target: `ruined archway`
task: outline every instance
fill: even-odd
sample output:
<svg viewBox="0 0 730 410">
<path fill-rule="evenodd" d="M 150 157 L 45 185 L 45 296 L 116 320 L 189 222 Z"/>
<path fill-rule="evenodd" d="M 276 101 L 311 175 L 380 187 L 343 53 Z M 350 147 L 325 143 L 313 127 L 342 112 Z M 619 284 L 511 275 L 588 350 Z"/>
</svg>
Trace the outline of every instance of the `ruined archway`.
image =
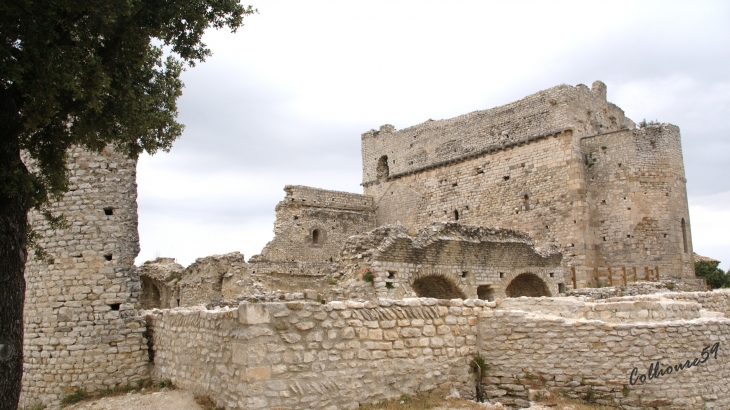
<svg viewBox="0 0 730 410">
<path fill-rule="evenodd" d="M 140 304 L 142 309 L 162 308 L 162 302 L 161 298 L 160 291 L 154 281 L 147 277 L 144 276 L 140 278 L 141 280 L 141 287 Z"/>
<path fill-rule="evenodd" d="M 426 276 L 415 280 L 412 286 L 414 290 L 419 297 L 424 297 L 440 299 L 465 299 L 466 297 L 462 291 L 452 282 L 441 276 Z"/>
<path fill-rule="evenodd" d="M 551 296 L 550 292 L 546 283 L 538 276 L 532 273 L 523 273 L 514 278 L 507 287 L 505 291 L 507 297 L 515 297 L 526 296 L 530 297 Z"/>
</svg>

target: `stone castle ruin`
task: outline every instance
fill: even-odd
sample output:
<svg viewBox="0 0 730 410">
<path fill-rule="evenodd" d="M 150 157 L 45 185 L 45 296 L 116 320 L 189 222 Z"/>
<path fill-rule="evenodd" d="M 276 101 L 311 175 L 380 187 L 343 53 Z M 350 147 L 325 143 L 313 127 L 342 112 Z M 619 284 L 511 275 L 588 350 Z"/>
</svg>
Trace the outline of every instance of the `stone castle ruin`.
<svg viewBox="0 0 730 410">
<path fill-rule="evenodd" d="M 55 230 L 36 214 L 30 218 L 51 261 L 29 257 L 26 274 L 24 405 L 57 405 L 62 397 L 77 388 L 93 391 L 146 378 L 170 379 L 181 388 L 210 396 L 225 409 L 354 409 L 361 403 L 438 388 L 473 395 L 475 381 L 467 363 L 478 353 L 492 366 L 483 381 L 488 398 L 514 408 L 527 407 L 536 389 L 557 390 L 624 408 L 730 408 L 730 390 L 723 381 L 730 373 L 724 345 L 730 334 L 730 292 L 708 291 L 695 273 L 679 128 L 670 124 L 636 125 L 606 99 L 606 86 L 597 80 L 592 87 L 560 85 L 507 105 L 398 130 L 388 124 L 362 135 L 363 195 L 299 186 L 285 186 L 285 197 L 276 207 L 275 237 L 247 262 L 241 253 L 205 257 L 185 268 L 168 257 L 133 266 L 138 252 L 135 162 L 108 149 L 96 154 L 77 149 L 69 155 L 70 191 L 50 209 L 65 216 L 69 227 Z M 646 379 L 647 367 L 658 360 L 665 367 L 695 356 L 707 359 L 680 372 Z"/>
</svg>

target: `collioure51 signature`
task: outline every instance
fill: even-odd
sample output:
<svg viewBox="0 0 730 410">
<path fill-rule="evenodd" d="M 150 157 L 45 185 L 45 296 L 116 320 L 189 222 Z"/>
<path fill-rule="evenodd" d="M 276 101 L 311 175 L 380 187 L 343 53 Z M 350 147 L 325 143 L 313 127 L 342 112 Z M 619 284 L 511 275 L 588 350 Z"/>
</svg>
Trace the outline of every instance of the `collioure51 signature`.
<svg viewBox="0 0 730 410">
<path fill-rule="evenodd" d="M 648 371 L 643 374 L 639 374 L 639 370 L 635 367 L 631 372 L 629 378 L 630 385 L 635 385 L 638 381 L 642 384 L 646 382 L 647 378 L 650 380 L 663 376 L 678 372 L 682 370 L 697 366 L 706 362 L 712 357 L 716 360 L 719 349 L 720 342 L 717 342 L 712 345 L 707 346 L 702 349 L 701 358 L 695 358 L 692 360 L 687 359 L 684 363 L 680 362 L 679 364 L 665 366 L 658 361 L 650 365 Z"/>
</svg>

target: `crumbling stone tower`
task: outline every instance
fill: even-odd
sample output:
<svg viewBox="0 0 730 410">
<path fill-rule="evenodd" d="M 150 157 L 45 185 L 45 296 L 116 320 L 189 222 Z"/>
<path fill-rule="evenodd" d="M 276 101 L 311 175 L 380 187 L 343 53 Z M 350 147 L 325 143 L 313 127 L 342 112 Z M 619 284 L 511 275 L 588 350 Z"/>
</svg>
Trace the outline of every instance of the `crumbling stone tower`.
<svg viewBox="0 0 730 410">
<path fill-rule="evenodd" d="M 74 148 L 69 153 L 70 187 L 63 199 L 50 205 L 50 210 L 54 215 L 63 214 L 68 224 L 68 229 L 53 230 L 43 216 L 33 212 L 29 217 L 33 228 L 40 235 L 39 244 L 49 254 L 52 264 L 35 258 L 32 251 L 26 266 L 25 339 L 24 347 L 25 369 L 21 406 L 57 403 L 64 394 L 77 387 L 92 391 L 137 379 L 147 372 L 147 356 L 143 318 L 136 316 L 135 308 L 139 291 L 139 281 L 133 263 L 139 251 L 137 221 L 136 161 L 107 149 L 98 154 Z"/>
<path fill-rule="evenodd" d="M 528 233 L 538 247 L 556 244 L 564 256 L 562 263 L 567 276 L 571 268 L 576 268 L 577 287 L 589 286 L 595 268 L 658 267 L 662 277 L 693 277 L 692 247 L 679 128 L 666 124 L 637 128 L 618 106 L 606 101 L 606 85 L 597 80 L 592 87 L 562 85 L 542 91 L 506 105 L 445 120 L 429 121 L 397 131 L 389 124 L 362 134 L 363 183 L 364 193 L 374 198 L 377 225 L 400 222 L 408 228 L 422 228 L 436 221 L 456 221 L 469 225 L 508 228 Z"/>
</svg>

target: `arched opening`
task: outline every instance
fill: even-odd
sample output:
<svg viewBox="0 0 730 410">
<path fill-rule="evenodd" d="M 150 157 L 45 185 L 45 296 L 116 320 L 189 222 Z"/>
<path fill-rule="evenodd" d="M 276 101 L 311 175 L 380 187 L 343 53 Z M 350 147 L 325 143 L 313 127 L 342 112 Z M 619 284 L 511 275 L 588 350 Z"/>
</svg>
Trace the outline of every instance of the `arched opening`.
<svg viewBox="0 0 730 410">
<path fill-rule="evenodd" d="M 417 279 L 413 284 L 413 289 L 419 297 L 424 297 L 440 299 L 464 299 L 467 297 L 456 286 L 456 285 L 447 279 L 441 276 L 428 276 Z"/>
<path fill-rule="evenodd" d="M 508 297 L 515 297 L 526 296 L 530 297 L 551 296 L 550 292 L 546 283 L 539 277 L 532 273 L 523 273 L 514 278 L 507 287 L 505 292 Z"/>
<path fill-rule="evenodd" d="M 491 286 L 487 285 L 482 285 L 477 288 L 477 294 L 478 298 L 482 300 L 493 301 L 495 300 L 494 290 Z"/>
<path fill-rule="evenodd" d="M 525 193 L 523 200 L 523 208 L 526 212 L 527 211 L 530 209 L 529 199 L 529 196 L 526 194 Z"/>
<path fill-rule="evenodd" d="M 454 214 L 455 221 L 458 221 L 459 219 L 459 213 L 457 209 L 456 211 L 455 209 Z"/>
<path fill-rule="evenodd" d="M 153 282 L 150 278 L 143 276 L 141 279 L 141 289 L 140 304 L 143 310 L 144 309 L 162 308 L 162 304 L 160 292 L 157 286 Z"/>
<path fill-rule="evenodd" d="M 683 217 L 681 220 L 681 229 L 684 253 L 687 253 L 688 251 L 687 239 L 686 232 L 686 225 L 685 220 Z"/>
<path fill-rule="evenodd" d="M 314 229 L 312 232 L 312 243 L 314 244 L 318 244 L 320 239 L 320 234 L 319 229 Z"/>
<path fill-rule="evenodd" d="M 384 179 L 388 177 L 389 175 L 388 157 L 386 155 L 382 155 L 378 161 L 376 169 L 376 175 L 378 179 Z"/>
</svg>

